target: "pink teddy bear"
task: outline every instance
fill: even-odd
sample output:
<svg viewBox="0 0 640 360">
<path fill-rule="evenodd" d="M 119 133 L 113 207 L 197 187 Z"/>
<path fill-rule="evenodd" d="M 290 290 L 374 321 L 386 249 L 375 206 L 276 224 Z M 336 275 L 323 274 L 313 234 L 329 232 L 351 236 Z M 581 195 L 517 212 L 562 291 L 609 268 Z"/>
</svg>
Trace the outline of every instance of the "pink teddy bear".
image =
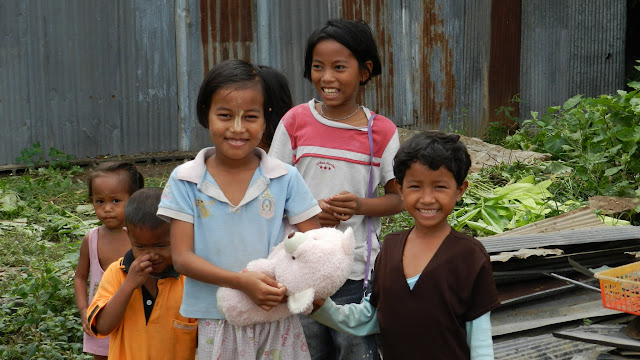
<svg viewBox="0 0 640 360">
<path fill-rule="evenodd" d="M 354 238 L 352 229 L 348 228 L 344 233 L 334 228 L 320 228 L 303 233 L 295 232 L 274 248 L 267 259 L 256 259 L 247 265 L 246 270 L 263 272 L 286 286 L 288 299 L 286 304 L 282 303 L 268 311 L 261 309 L 243 291 L 222 287 L 216 292 L 218 308 L 230 324 L 241 326 L 276 321 L 294 314 L 307 314 L 311 312 L 314 299 L 323 299 L 331 296 L 341 287 L 348 278 L 353 260 Z"/>
</svg>

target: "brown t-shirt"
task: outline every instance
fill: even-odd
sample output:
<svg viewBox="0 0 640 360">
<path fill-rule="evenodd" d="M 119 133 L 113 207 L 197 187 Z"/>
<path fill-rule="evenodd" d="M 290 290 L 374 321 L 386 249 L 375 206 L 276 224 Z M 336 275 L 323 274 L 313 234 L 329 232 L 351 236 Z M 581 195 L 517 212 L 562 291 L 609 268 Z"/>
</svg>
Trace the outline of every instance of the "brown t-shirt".
<svg viewBox="0 0 640 360">
<path fill-rule="evenodd" d="M 380 326 L 383 352 L 385 359 L 434 359 L 453 360 L 470 358 L 470 351 L 466 341 L 466 331 L 465 322 L 471 321 L 498 307 L 500 303 L 495 285 L 489 256 L 481 243 L 475 239 L 452 229 L 421 274 L 413 289 L 410 289 L 404 274 L 402 263 L 402 252 L 411 229 L 386 236 L 380 253 L 377 258 L 374 273 L 374 283 L 370 303 L 377 308 L 377 315 Z"/>
</svg>

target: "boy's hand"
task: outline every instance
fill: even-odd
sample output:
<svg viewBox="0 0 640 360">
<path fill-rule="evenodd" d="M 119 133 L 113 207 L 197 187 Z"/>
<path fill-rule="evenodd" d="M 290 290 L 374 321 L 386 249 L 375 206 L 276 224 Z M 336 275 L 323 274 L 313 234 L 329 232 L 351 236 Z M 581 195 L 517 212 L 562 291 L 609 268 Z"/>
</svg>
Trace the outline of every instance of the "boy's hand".
<svg viewBox="0 0 640 360">
<path fill-rule="evenodd" d="M 151 255 L 146 254 L 136 258 L 131 265 L 125 280 L 131 287 L 136 288 L 141 287 L 145 282 L 152 271 Z"/>
<path fill-rule="evenodd" d="M 343 191 L 324 200 L 326 207 L 332 214 L 335 218 L 341 221 L 346 221 L 350 219 L 353 215 L 359 213 L 359 204 L 358 199 L 356 195 L 347 191 Z"/>
<path fill-rule="evenodd" d="M 281 283 L 277 283 L 274 279 L 267 275 L 259 272 L 248 271 L 246 272 L 242 272 L 243 280 L 240 290 L 246 293 L 252 300 L 256 304 L 266 311 L 270 310 L 281 302 L 286 295 L 287 289 Z"/>
<path fill-rule="evenodd" d="M 314 312 L 320 308 L 321 307 L 322 307 L 325 301 L 325 299 L 315 299 L 313 302 L 313 310 Z"/>
<path fill-rule="evenodd" d="M 81 322 L 82 326 L 84 332 L 91 336 L 93 336 L 92 332 L 91 331 L 90 326 L 87 319 L 87 309 L 83 309 L 85 310 L 80 311 Z"/>
<path fill-rule="evenodd" d="M 318 203 L 322 211 L 322 212 L 318 214 L 318 219 L 322 227 L 335 227 L 340 224 L 340 220 L 334 216 L 333 212 L 330 207 L 326 204 L 324 200 L 319 200 Z"/>
</svg>

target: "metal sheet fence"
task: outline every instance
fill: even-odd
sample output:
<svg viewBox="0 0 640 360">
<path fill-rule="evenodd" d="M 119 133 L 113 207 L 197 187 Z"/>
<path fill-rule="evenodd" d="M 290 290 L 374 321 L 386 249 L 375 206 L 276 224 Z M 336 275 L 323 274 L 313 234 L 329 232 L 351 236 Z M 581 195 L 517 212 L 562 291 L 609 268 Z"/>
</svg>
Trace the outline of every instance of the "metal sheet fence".
<svg viewBox="0 0 640 360">
<path fill-rule="evenodd" d="M 275 67 L 288 75 L 295 104 L 316 96 L 312 85 L 302 77 L 304 50 L 307 36 L 329 18 L 340 17 L 365 20 L 373 28 L 383 65 L 383 74 L 367 85 L 360 101 L 403 127 L 463 132 L 468 135 L 481 136 L 495 109 L 490 109 L 516 89 L 525 102 L 520 108 L 523 113 L 559 103 L 575 93 L 595 94 L 614 91 L 622 85 L 625 1 L 522 0 L 522 49 L 503 54 L 495 43 L 497 26 L 491 20 L 505 1 L 489 0 L 368 1 L 360 0 L 234 0 L 84 1 L 75 0 L 43 1 L 1 0 L 0 6 L 0 124 L 4 130 L 0 137 L 0 164 L 12 163 L 22 150 L 39 141 L 47 151 L 50 146 L 78 158 L 86 157 L 180 150 L 196 150 L 210 144 L 208 133 L 197 124 L 194 108 L 200 83 L 208 68 L 228 58 L 239 58 Z M 489 86 L 490 77 L 502 82 L 499 63 L 510 64 L 510 85 L 495 92 Z"/>
</svg>

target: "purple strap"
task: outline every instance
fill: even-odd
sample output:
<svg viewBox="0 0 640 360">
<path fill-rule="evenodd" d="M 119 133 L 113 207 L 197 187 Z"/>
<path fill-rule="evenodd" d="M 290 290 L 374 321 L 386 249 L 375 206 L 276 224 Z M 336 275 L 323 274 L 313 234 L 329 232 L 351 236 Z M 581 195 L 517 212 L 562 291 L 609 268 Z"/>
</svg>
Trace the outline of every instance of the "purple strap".
<svg viewBox="0 0 640 360">
<path fill-rule="evenodd" d="M 367 258 L 364 277 L 364 281 L 363 285 L 365 292 L 368 287 L 370 270 L 371 255 L 372 245 L 372 217 L 367 216 L 368 229 L 367 234 Z M 373 120 L 377 114 L 371 115 L 368 120 L 368 139 L 370 147 L 370 165 L 368 195 L 369 198 L 373 198 L 373 149 L 372 126 Z"/>
</svg>

